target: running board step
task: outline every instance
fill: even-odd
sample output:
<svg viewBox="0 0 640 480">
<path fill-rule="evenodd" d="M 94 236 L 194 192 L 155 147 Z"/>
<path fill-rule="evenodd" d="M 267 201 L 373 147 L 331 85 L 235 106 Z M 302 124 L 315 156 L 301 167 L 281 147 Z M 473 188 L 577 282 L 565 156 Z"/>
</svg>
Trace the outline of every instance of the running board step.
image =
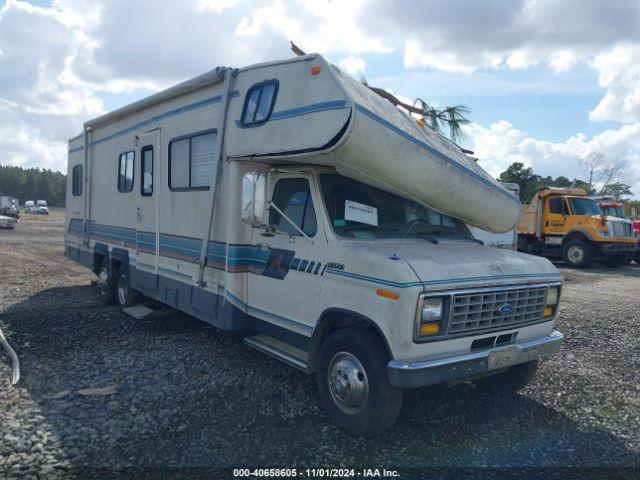
<svg viewBox="0 0 640 480">
<path fill-rule="evenodd" d="M 155 310 L 148 307 L 145 304 L 141 303 L 128 307 L 122 309 L 123 312 L 138 320 L 141 320 L 153 316 L 153 317 L 162 316 L 173 313 L 176 310 L 172 309 L 165 309 Z"/>
<path fill-rule="evenodd" d="M 243 340 L 245 344 L 275 358 L 303 371 L 306 371 L 307 363 L 307 353 L 303 350 L 263 334 L 260 334 L 252 337 L 247 337 Z"/>
</svg>

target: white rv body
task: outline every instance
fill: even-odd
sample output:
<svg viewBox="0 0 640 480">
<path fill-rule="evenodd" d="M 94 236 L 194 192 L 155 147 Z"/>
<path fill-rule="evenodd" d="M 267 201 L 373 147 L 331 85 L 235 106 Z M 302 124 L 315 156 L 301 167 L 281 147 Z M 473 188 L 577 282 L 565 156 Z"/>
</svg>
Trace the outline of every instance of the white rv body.
<svg viewBox="0 0 640 480">
<path fill-rule="evenodd" d="M 484 247 L 468 239 L 445 239 L 436 242 L 414 239 L 343 238 L 336 232 L 337 220 L 330 221 L 321 183 L 324 175 L 339 174 L 404 197 L 471 224 L 498 231 L 509 230 L 516 223 L 520 208 L 518 198 L 495 181 L 452 143 L 417 124 L 410 118 L 315 54 L 290 60 L 261 64 L 237 70 L 218 69 L 85 124 L 85 133 L 69 141 L 66 255 L 98 271 L 105 264 L 109 275 L 125 271 L 134 290 L 224 329 L 248 329 L 264 335 L 253 345 L 308 372 L 316 371 L 318 350 L 331 329 L 365 321 L 381 335 L 389 354 L 389 378 L 398 386 L 424 385 L 472 375 L 463 369 L 440 371 L 446 358 L 453 365 L 471 352 L 477 338 L 511 338 L 518 347 L 510 357 L 512 364 L 548 355 L 558 346 L 562 336 L 553 330 L 557 310 L 543 318 L 544 297 L 549 288 L 559 288 L 561 276 L 547 259 Z M 267 197 L 271 199 L 280 181 L 299 180 L 309 187 L 304 209 L 313 208 L 316 224 L 312 233 L 282 232 L 283 227 L 267 229 L 243 222 L 243 177 L 255 171 L 268 171 Z M 442 296 L 445 303 L 475 291 L 490 292 L 494 299 L 514 299 L 513 320 L 461 328 L 460 332 L 445 331 L 435 340 L 416 338 L 416 315 L 425 294 Z M 276 94 L 266 121 L 252 125 L 243 125 L 244 106 L 257 85 L 262 94 L 276 81 Z M 127 152 L 133 152 L 131 190 L 120 192 L 120 161 L 128 168 Z M 145 174 L 145 183 L 152 178 L 152 193 L 143 196 L 142 157 L 152 155 L 152 170 Z M 536 296 L 536 311 L 520 316 L 516 300 Z M 176 168 L 177 160 L 186 155 L 188 143 L 189 170 Z M 187 188 L 173 186 L 171 178 L 190 183 Z M 364 215 L 376 215 L 376 209 L 365 206 Z M 197 139 L 204 135 L 209 143 L 205 149 Z M 485 361 L 475 375 L 491 368 Z M 450 318 L 462 318 L 450 308 Z M 204 181 L 210 188 L 197 188 Z M 478 359 L 490 354 L 489 348 Z"/>
<path fill-rule="evenodd" d="M 517 250 L 517 242 L 518 236 L 517 229 L 514 225 L 512 229 L 502 233 L 495 233 L 487 230 L 472 226 L 469 226 L 470 230 L 474 237 L 488 246 Z M 516 196 L 519 196 L 519 185 L 514 183 L 504 183 L 503 181 L 502 185 Z"/>
</svg>

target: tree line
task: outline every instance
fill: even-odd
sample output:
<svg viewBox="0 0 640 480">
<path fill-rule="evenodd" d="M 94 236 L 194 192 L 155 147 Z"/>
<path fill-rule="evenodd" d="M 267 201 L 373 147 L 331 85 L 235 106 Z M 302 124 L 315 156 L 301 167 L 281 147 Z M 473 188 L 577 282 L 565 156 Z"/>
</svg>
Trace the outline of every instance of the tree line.
<svg viewBox="0 0 640 480">
<path fill-rule="evenodd" d="M 627 169 L 627 162 L 616 159 L 610 159 L 601 153 L 595 152 L 579 162 L 583 174 L 585 179 L 574 178 L 573 180 L 563 176 L 554 177 L 548 176 L 544 177 L 535 173 L 532 169 L 519 162 L 513 162 L 497 179 L 502 182 L 514 183 L 520 186 L 520 199 L 523 204 L 529 202 L 535 193 L 543 186 L 547 187 L 580 188 L 586 191 L 588 195 L 606 196 L 625 203 L 629 212 L 633 206 L 640 213 L 640 201 L 629 199 L 634 195 L 630 186 L 623 181 L 626 175 Z"/>
<path fill-rule="evenodd" d="M 0 165 L 0 196 L 6 195 L 17 198 L 21 206 L 24 205 L 25 201 L 32 200 L 46 200 L 49 206 L 60 207 L 65 207 L 66 183 L 66 175 L 62 173 L 46 169 L 32 168 L 25 168 L 17 166 L 4 166 Z"/>
</svg>

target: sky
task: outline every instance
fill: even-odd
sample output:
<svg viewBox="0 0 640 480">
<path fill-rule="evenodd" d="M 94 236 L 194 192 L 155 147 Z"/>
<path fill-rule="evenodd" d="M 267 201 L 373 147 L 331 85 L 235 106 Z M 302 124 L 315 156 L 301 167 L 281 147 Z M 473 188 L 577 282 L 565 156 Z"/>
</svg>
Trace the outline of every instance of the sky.
<svg viewBox="0 0 640 480">
<path fill-rule="evenodd" d="M 364 76 L 370 85 L 385 88 L 411 103 L 418 97 L 437 107 L 464 104 L 471 109 L 464 146 L 473 150 L 481 166 L 496 176 L 514 161 L 522 162 L 542 176 L 584 177 L 578 162 L 595 151 L 629 162 L 621 180 L 631 185 L 636 197 L 640 197 L 640 0 L 256 0 L 92 0 L 0 0 L 0 163 L 66 171 L 67 140 L 81 132 L 83 122 L 222 64 L 237 67 L 257 62 L 291 57 L 290 39 L 307 53 L 318 52 L 358 79 Z"/>
</svg>

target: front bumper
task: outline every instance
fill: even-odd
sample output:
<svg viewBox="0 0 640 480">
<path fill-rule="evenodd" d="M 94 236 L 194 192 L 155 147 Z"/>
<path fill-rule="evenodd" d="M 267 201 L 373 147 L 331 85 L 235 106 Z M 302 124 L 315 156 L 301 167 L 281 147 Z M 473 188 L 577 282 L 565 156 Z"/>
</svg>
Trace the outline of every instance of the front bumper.
<svg viewBox="0 0 640 480">
<path fill-rule="evenodd" d="M 483 375 L 500 369 L 538 359 L 549 357 L 557 352 L 564 338 L 563 334 L 554 330 L 550 335 L 523 343 L 508 345 L 462 355 L 434 360 L 412 362 L 393 360 L 388 363 L 388 376 L 391 384 L 404 388 L 412 388 L 448 382 L 459 381 Z"/>
<path fill-rule="evenodd" d="M 638 247 L 638 242 L 621 242 L 617 243 L 613 242 L 611 243 L 604 243 L 600 244 L 600 252 L 603 254 L 629 253 L 634 253 Z"/>
</svg>

